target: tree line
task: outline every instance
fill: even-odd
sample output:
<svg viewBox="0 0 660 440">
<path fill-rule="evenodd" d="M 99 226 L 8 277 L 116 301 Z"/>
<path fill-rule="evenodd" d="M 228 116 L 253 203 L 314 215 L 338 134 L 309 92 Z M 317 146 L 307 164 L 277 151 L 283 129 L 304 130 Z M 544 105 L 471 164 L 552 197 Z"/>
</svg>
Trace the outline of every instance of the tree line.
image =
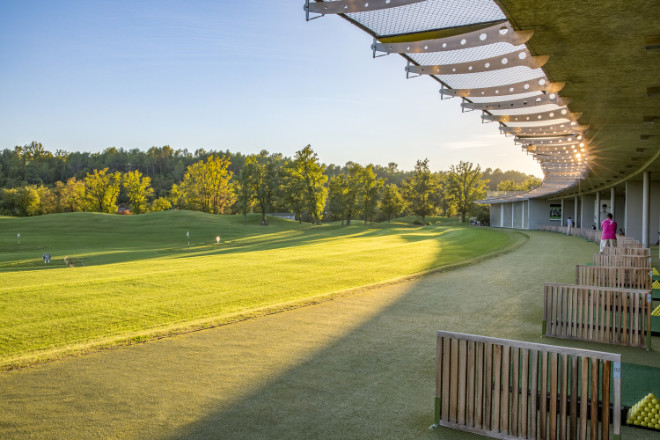
<svg viewBox="0 0 660 440">
<path fill-rule="evenodd" d="M 189 209 L 218 214 L 232 213 L 246 215 L 250 212 L 262 213 L 262 223 L 266 225 L 266 214 L 278 212 L 293 212 L 298 220 L 316 223 L 341 220 L 346 225 L 357 219 L 367 222 L 386 220 L 405 214 L 416 214 L 424 225 L 427 216 L 438 214 L 450 216 L 460 215 L 462 221 L 478 211 L 474 202 L 485 197 L 485 189 L 492 189 L 491 179 L 498 181 L 496 189 L 505 190 L 527 189 L 540 184 L 540 179 L 516 171 L 484 170 L 466 161 L 452 166 L 449 171 L 431 172 L 427 160 L 419 160 L 412 171 L 399 170 L 396 162 L 383 166 L 370 164 L 365 166 L 352 162 L 342 166 L 322 164 L 309 144 L 291 158 L 263 151 L 258 154 L 243 155 L 239 153 L 175 150 L 168 146 L 152 148 L 146 151 L 109 148 L 100 153 L 70 153 L 58 149 L 53 155 L 39 143 L 33 142 L 29 145 L 3 150 L 0 156 L 0 214 L 26 216 L 63 212 L 87 211 L 115 213 L 121 206 L 136 214 L 175 208 Z"/>
</svg>

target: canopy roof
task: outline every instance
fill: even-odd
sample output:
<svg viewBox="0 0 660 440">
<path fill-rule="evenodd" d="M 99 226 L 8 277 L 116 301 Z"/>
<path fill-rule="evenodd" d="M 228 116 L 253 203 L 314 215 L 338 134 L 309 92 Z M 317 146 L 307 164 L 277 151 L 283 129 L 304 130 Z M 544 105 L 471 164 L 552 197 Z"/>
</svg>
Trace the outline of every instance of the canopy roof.
<svg viewBox="0 0 660 440">
<path fill-rule="evenodd" d="M 660 24 L 660 3 L 656 0 L 629 2 L 607 0 L 598 2 L 477 0 L 341 0 L 306 3 L 309 19 L 335 13 L 372 35 L 374 55 L 399 54 L 407 60 L 407 76 L 424 75 L 436 81 L 443 97 L 461 99 L 464 111 L 482 111 L 482 119 L 499 124 L 500 131 L 539 162 L 544 174 L 543 184 L 530 192 L 501 200 L 543 197 L 561 197 L 593 192 L 624 184 L 628 180 L 640 179 L 643 171 L 660 172 Z"/>
</svg>

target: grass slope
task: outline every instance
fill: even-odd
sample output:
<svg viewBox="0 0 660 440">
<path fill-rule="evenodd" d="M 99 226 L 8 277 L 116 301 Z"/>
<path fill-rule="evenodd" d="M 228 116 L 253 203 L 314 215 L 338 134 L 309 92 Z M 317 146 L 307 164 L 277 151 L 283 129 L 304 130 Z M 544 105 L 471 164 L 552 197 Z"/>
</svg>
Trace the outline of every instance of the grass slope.
<svg viewBox="0 0 660 440">
<path fill-rule="evenodd" d="M 379 225 L 374 227 L 333 225 L 311 226 L 273 219 L 268 227 L 258 226 L 258 216 L 251 217 L 248 225 L 242 225 L 242 217 L 209 215 L 193 212 L 172 211 L 138 216 L 119 216 L 85 213 L 62 214 L 31 218 L 0 218 L 0 272 L 3 282 L 0 286 L 0 370 L 110 345 L 123 344 L 187 330 L 207 327 L 314 301 L 333 293 L 431 270 L 461 264 L 512 245 L 520 236 L 499 231 L 467 228 L 451 223 L 418 228 L 404 222 Z M 40 257 L 45 252 L 52 253 L 53 263 L 45 266 Z M 78 264 L 75 268 L 65 267 L 64 257 Z M 222 244 L 215 244 L 216 235 L 222 238 Z M 190 248 L 187 244 L 186 232 L 190 232 Z"/>
</svg>

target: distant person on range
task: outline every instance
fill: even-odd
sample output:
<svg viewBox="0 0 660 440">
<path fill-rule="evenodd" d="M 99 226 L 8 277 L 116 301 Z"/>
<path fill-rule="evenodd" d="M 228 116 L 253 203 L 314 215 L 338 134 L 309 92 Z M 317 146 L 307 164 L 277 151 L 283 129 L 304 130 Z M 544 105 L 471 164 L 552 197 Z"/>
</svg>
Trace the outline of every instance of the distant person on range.
<svg viewBox="0 0 660 440">
<path fill-rule="evenodd" d="M 617 223 L 613 219 L 612 213 L 608 213 L 606 219 L 602 221 L 601 226 L 602 231 L 602 235 L 600 245 L 600 252 L 603 252 L 604 247 L 608 246 L 615 247 L 616 239 Z"/>
<path fill-rule="evenodd" d="M 570 217 L 568 217 L 567 222 L 566 235 L 570 235 L 573 224 L 572 218 Z"/>
</svg>

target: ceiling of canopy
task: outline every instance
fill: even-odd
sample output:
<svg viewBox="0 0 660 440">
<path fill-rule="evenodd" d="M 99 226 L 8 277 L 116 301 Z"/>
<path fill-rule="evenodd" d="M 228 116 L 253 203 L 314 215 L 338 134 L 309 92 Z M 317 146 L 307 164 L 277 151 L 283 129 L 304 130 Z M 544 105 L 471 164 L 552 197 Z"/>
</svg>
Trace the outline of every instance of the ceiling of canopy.
<svg viewBox="0 0 660 440">
<path fill-rule="evenodd" d="M 573 196 L 617 187 L 623 192 L 625 180 L 641 179 L 642 171 L 651 171 L 652 180 L 660 179 L 660 7 L 658 0 L 629 2 L 607 0 L 598 2 L 477 0 L 357 0 L 309 1 L 304 5 L 309 20 L 336 13 L 374 37 L 373 56 L 398 54 L 406 60 L 406 76 L 426 76 L 435 82 L 443 98 L 461 99 L 463 111 L 481 111 L 484 122 L 493 122 L 512 142 L 511 154 L 532 154 L 544 172 L 543 185 L 531 191 L 499 200 Z"/>
</svg>

